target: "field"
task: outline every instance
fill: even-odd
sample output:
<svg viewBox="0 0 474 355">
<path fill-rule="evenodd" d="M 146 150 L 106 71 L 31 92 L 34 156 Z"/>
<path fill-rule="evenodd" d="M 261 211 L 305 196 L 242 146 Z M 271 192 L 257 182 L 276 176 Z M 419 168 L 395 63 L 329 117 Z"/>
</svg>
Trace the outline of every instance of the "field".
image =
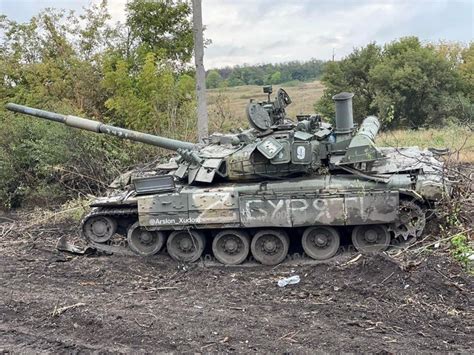
<svg viewBox="0 0 474 355">
<path fill-rule="evenodd" d="M 245 112 L 245 108 L 250 99 L 254 99 L 258 101 L 266 100 L 267 95 L 263 93 L 261 86 L 248 85 L 248 86 L 235 87 L 222 89 L 214 89 L 208 90 L 208 108 L 211 131 L 219 130 L 222 126 L 227 130 L 234 128 L 244 127 L 248 126 L 247 120 Z M 292 103 L 287 110 L 288 114 L 293 117 L 297 114 L 314 113 L 314 102 L 323 95 L 324 86 L 318 81 L 306 83 L 294 83 L 289 86 L 282 85 L 292 99 Z M 280 86 L 275 85 L 272 98 Z M 225 116 L 224 120 L 221 118 Z"/>
</svg>

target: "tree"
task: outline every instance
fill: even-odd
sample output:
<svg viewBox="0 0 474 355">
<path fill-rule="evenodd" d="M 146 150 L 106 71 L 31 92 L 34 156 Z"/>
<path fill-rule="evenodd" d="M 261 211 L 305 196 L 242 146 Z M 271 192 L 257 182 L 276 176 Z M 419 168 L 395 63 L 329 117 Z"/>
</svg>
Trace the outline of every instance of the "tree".
<svg viewBox="0 0 474 355">
<path fill-rule="evenodd" d="M 281 72 L 279 71 L 277 71 L 271 75 L 270 80 L 271 84 L 277 84 L 281 83 Z"/>
<path fill-rule="evenodd" d="M 323 61 L 313 59 L 312 60 L 305 62 L 294 61 L 285 63 L 273 64 L 262 64 L 250 66 L 246 65 L 242 66 L 228 67 L 216 69 L 224 80 L 231 86 L 246 85 L 257 85 L 272 84 L 271 76 L 277 72 L 280 72 L 280 79 L 273 82 L 277 84 L 293 80 L 297 80 L 306 81 L 318 79 L 321 75 L 322 71 Z"/>
<path fill-rule="evenodd" d="M 25 23 L 18 23 L 5 17 L 0 18 L 0 26 L 3 32 L 0 61 L 0 144 L 0 204 L 9 207 L 17 207 L 29 200 L 42 203 L 63 201 L 65 197 L 81 192 L 94 193 L 106 186 L 100 182 L 109 180 L 123 167 L 129 165 L 133 155 L 129 150 L 116 148 L 124 145 L 106 137 L 92 135 L 33 118 L 17 117 L 4 109 L 5 102 L 9 101 L 68 114 L 82 115 L 96 118 L 104 113 L 105 92 L 100 85 L 102 74 L 102 54 L 115 37 L 106 22 L 107 16 L 106 3 L 102 1 L 101 5 L 93 6 L 86 10 L 87 17 L 80 18 L 73 13 L 52 9 L 40 13 Z"/>
<path fill-rule="evenodd" d="M 467 90 L 463 88 L 463 82 L 458 70 L 461 61 L 452 59 L 460 56 L 446 55 L 456 51 L 446 51 L 445 45 L 441 49 L 432 45 L 422 45 L 417 37 L 407 37 L 380 47 L 373 43 L 363 48 L 354 50 L 349 56 L 338 62 L 327 62 L 322 80 L 326 87 L 323 97 L 316 103 L 315 108 L 328 117 L 334 117 L 334 106 L 331 99 L 334 94 L 343 91 L 354 92 L 354 115 L 358 123 L 368 115 L 375 114 L 381 118 L 386 128 L 405 127 L 415 128 L 425 125 L 438 125 L 448 120 L 461 119 L 464 99 Z"/>
<path fill-rule="evenodd" d="M 369 75 L 376 96 L 373 103 L 382 119 L 387 121 L 391 121 L 393 116 L 394 122 L 386 122 L 391 126 L 403 126 L 413 128 L 417 128 L 427 124 L 433 125 L 440 124 L 451 115 L 452 108 L 446 108 L 447 100 L 451 102 L 458 91 L 458 79 L 457 74 L 450 64 L 448 60 L 439 56 L 431 46 L 423 46 L 416 37 L 409 37 L 387 44 L 384 48 L 384 59 L 370 71 Z"/>
<path fill-rule="evenodd" d="M 461 63 L 459 66 L 459 72 L 463 80 L 464 89 L 471 101 L 471 103 L 474 102 L 474 42 L 471 42 L 470 45 L 461 52 Z"/>
<path fill-rule="evenodd" d="M 381 60 L 381 48 L 373 43 L 372 43 L 363 48 L 356 49 L 345 59 L 339 62 L 328 62 L 325 67 L 322 79 L 326 87 L 322 98 L 316 106 L 316 110 L 330 117 L 334 117 L 334 105 L 332 101 L 332 96 L 342 91 L 352 91 L 355 95 L 353 101 L 354 116 L 357 122 L 359 122 L 368 115 L 376 113 L 372 105 L 375 94 L 371 85 L 369 77 L 370 70 L 376 66 Z"/>
<path fill-rule="evenodd" d="M 130 34 L 132 38 L 138 46 L 140 52 L 144 55 L 149 52 L 160 53 L 179 64 L 186 63 L 191 59 L 193 51 L 193 34 L 191 17 L 192 11 L 191 7 L 188 1 L 168 0 L 148 1 L 150 0 L 130 0 L 126 6 L 127 18 L 126 23 L 129 28 Z"/>
<path fill-rule="evenodd" d="M 206 80 L 206 86 L 211 89 L 220 87 L 220 86 L 222 82 L 222 78 L 218 71 L 216 70 L 210 70 L 208 74 Z"/>
<path fill-rule="evenodd" d="M 228 79 L 229 86 L 232 86 L 230 87 L 245 85 L 245 83 L 241 77 L 240 76 L 241 73 L 238 71 L 236 70 L 232 72 Z"/>
<path fill-rule="evenodd" d="M 0 29 L 2 33 L 0 47 L 0 205 L 18 206 L 30 199 L 44 199 L 35 201 L 62 201 L 62 198 L 80 193 L 99 193 L 122 169 L 156 156 L 156 149 L 101 135 L 95 135 L 41 120 L 15 116 L 4 109 L 4 104 L 8 101 L 62 113 L 88 117 L 113 124 L 181 139 L 195 140 L 196 109 L 194 72 L 187 67 L 192 51 L 192 36 L 189 3 L 181 1 L 137 1 L 129 1 L 127 24 L 110 27 L 106 0 L 91 6 L 81 14 L 52 9 L 40 13 L 25 23 L 18 23 L 0 15 Z"/>
<path fill-rule="evenodd" d="M 172 67 L 166 63 L 166 59 L 156 57 L 154 53 L 149 52 L 138 72 L 124 60 L 120 60 L 116 63 L 109 62 L 106 67 L 104 80 L 102 85 L 109 92 L 109 97 L 105 104 L 113 113 L 116 120 L 119 124 L 135 130 L 151 132 L 162 135 L 189 140 L 193 139 L 195 135 L 191 131 L 196 121 L 195 112 L 194 79 L 187 74 L 175 75 Z"/>
</svg>

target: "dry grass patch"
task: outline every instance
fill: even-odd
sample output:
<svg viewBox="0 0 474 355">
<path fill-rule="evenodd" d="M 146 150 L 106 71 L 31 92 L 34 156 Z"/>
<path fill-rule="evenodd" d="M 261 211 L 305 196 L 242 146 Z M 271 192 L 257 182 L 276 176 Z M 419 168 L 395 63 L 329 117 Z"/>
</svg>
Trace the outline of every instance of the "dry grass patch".
<svg viewBox="0 0 474 355">
<path fill-rule="evenodd" d="M 258 101 L 266 100 L 267 96 L 262 90 L 262 86 L 249 85 L 244 86 L 220 89 L 212 89 L 208 90 L 208 107 L 210 126 L 210 132 L 218 131 L 225 132 L 239 127 L 246 128 L 248 124 L 245 112 L 246 106 L 250 99 L 254 99 Z M 284 84 L 274 86 L 274 94 L 280 86 L 285 89 L 293 100 L 292 104 L 288 107 L 287 112 L 290 117 L 294 117 L 298 114 L 307 114 L 314 113 L 314 103 L 322 96 L 324 88 L 320 81 L 316 81 L 305 83 L 291 83 L 291 87 Z"/>
<path fill-rule="evenodd" d="M 390 131 L 379 134 L 376 139 L 377 146 L 392 146 L 396 147 L 417 146 L 421 148 L 427 148 L 431 147 L 438 148 L 449 148 L 452 154 L 450 158 L 461 162 L 474 163 L 474 133 L 468 128 L 456 126 L 451 126 L 440 129 L 401 130 Z"/>
</svg>

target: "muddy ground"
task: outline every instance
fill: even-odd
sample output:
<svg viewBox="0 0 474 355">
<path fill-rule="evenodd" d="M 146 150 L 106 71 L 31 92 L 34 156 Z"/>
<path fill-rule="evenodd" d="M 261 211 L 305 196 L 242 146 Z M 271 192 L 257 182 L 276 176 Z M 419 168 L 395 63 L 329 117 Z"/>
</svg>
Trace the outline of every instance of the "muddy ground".
<svg viewBox="0 0 474 355">
<path fill-rule="evenodd" d="M 403 351 L 442 351 L 473 352 L 473 279 L 445 254 L 421 254 L 415 259 L 401 260 L 382 255 L 361 257 L 353 262 L 357 254 L 343 254 L 326 263 L 298 266 L 285 264 L 275 267 L 204 267 L 200 264 L 179 265 L 164 256 L 145 259 L 136 257 L 99 255 L 77 256 L 55 251 L 55 243 L 61 235 L 74 232 L 71 226 L 58 225 L 20 234 L 4 229 L 0 242 L 0 352 L 136 352 L 282 352 L 348 351 L 398 352 Z M 301 283 L 281 288 L 276 285 L 277 280 L 292 274 L 300 275 Z"/>
</svg>

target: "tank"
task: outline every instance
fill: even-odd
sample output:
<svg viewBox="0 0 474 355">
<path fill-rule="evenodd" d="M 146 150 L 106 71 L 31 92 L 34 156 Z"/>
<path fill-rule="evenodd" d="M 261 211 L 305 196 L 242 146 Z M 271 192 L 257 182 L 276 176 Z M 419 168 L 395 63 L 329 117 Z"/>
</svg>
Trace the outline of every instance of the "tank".
<svg viewBox="0 0 474 355">
<path fill-rule="evenodd" d="M 201 258 L 205 250 L 210 250 L 215 259 L 224 264 L 235 265 L 245 262 L 251 256 L 264 265 L 276 265 L 287 258 L 290 248 L 300 248 L 307 257 L 318 260 L 329 259 L 337 253 L 343 240 L 348 239 L 359 252 L 381 252 L 395 243 L 413 240 L 421 235 L 425 227 L 427 208 L 451 193 L 449 182 L 443 176 L 443 164 L 433 152 L 414 147 L 406 148 L 379 147 L 374 143 L 381 124 L 375 115 L 365 118 L 358 128 L 353 122 L 352 93 L 341 93 L 334 96 L 336 111 L 333 125 L 323 121 L 320 115 L 300 115 L 293 119 L 288 117 L 285 110 L 292 100 L 282 88 L 272 101 L 272 87 L 268 86 L 263 88 L 269 99 L 262 102 L 251 100 L 245 108 L 250 127 L 235 134 L 212 134 L 206 143 L 190 143 L 116 127 L 74 116 L 67 116 L 11 103 L 5 106 L 9 110 L 61 123 L 71 127 L 131 140 L 175 151 L 177 155 L 167 163 L 157 165 L 153 171 L 143 172 L 132 171 L 116 180 L 114 193 L 93 200 L 91 212 L 84 217 L 80 226 L 81 234 L 92 247 L 105 250 L 118 240 L 138 255 L 149 256 L 156 254 L 166 246 L 167 253 L 179 262 L 193 262 Z"/>
</svg>

